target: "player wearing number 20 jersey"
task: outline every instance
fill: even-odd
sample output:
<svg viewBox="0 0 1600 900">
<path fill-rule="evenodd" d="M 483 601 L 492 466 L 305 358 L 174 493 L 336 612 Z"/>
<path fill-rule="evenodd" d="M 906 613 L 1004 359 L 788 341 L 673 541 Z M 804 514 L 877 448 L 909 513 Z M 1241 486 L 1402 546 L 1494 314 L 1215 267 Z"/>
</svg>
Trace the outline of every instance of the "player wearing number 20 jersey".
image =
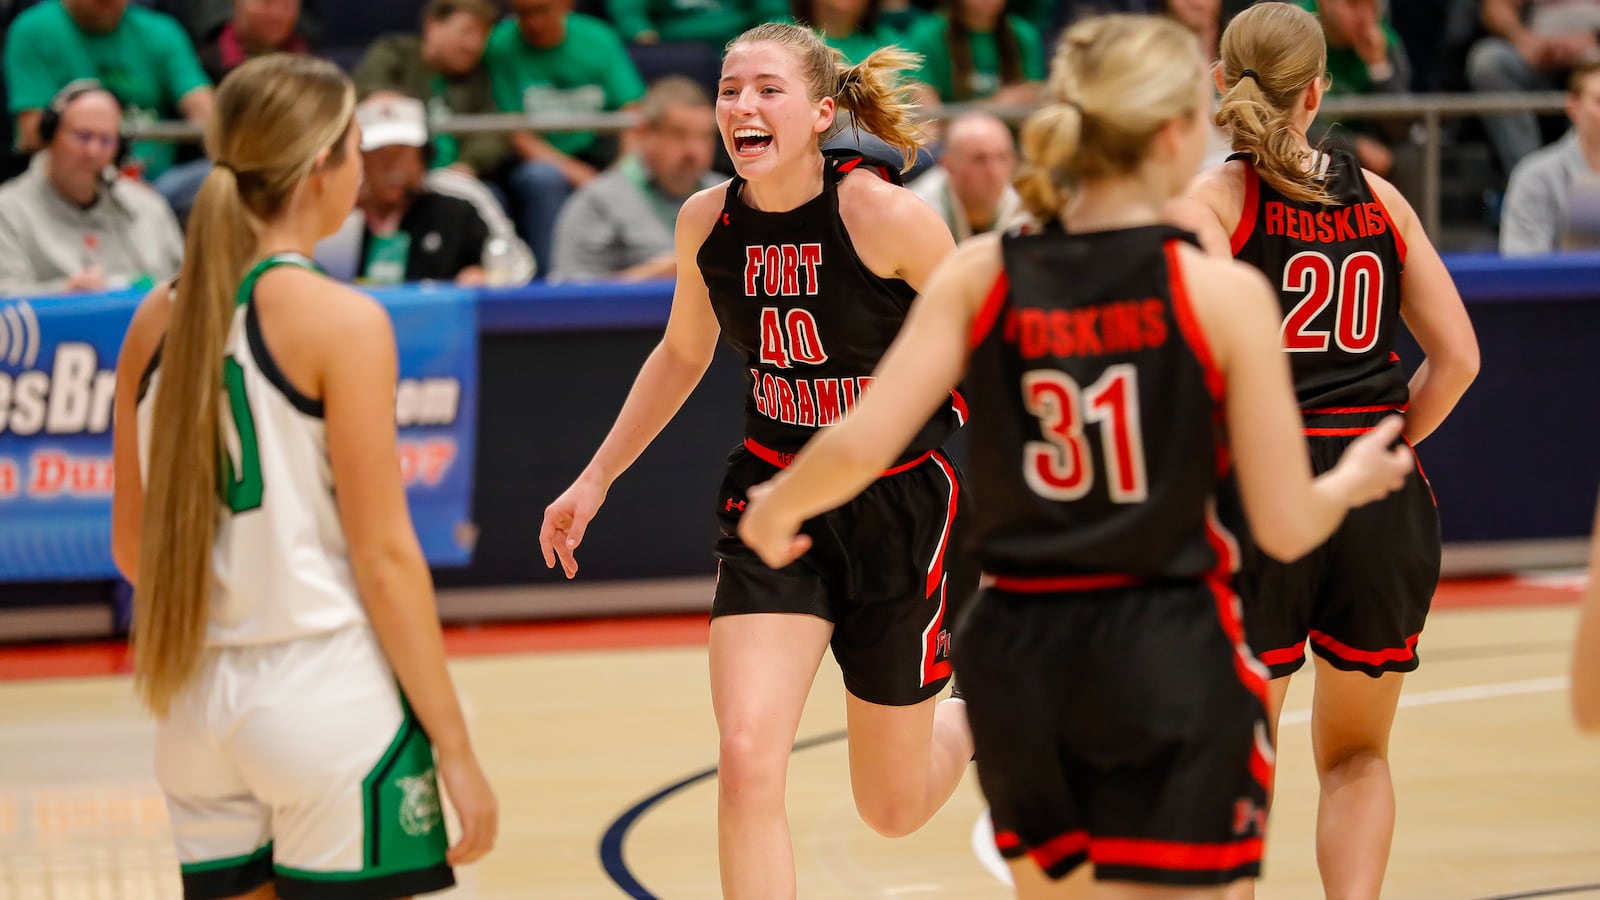
<svg viewBox="0 0 1600 900">
<path fill-rule="evenodd" d="M 1409 396 L 1408 378 L 1394 349 L 1402 306 L 1401 281 L 1408 247 L 1353 154 L 1337 151 L 1316 156 L 1323 186 L 1339 203 L 1329 206 L 1288 198 L 1258 174 L 1244 153 L 1230 157 L 1246 166 L 1244 207 L 1230 242 L 1235 258 L 1259 268 L 1279 290 L 1283 313 L 1282 346 L 1289 359 L 1316 474 L 1330 469 L 1353 437 L 1365 432 L 1384 416 L 1406 410 Z M 1420 468 L 1404 489 L 1352 513 L 1331 539 L 1301 560 L 1286 565 L 1251 551 L 1240 581 L 1251 643 L 1277 678 L 1302 667 L 1308 637 L 1313 651 L 1337 668 L 1374 675 L 1417 668 L 1416 647 L 1438 578 L 1441 551 L 1438 519 L 1431 490 Z"/>
</svg>

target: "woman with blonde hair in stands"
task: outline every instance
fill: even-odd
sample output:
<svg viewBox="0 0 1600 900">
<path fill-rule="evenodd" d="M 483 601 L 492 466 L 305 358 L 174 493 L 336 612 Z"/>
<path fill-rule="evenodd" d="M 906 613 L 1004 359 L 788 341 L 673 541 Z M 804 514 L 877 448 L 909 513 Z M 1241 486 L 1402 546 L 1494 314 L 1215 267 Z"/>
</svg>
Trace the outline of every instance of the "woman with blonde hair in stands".
<svg viewBox="0 0 1600 900">
<path fill-rule="evenodd" d="M 838 421 L 859 399 L 919 289 L 955 244 L 937 213 L 897 182 L 893 165 L 818 148 L 842 110 L 853 114 L 855 126 L 897 148 L 908 164 L 919 142 L 911 107 L 900 101 L 896 74 L 917 60 L 896 48 L 884 48 L 849 66 L 809 28 L 770 23 L 748 31 L 728 47 L 717 94 L 717 119 L 737 176 L 688 199 L 677 220 L 678 277 L 666 333 L 646 362 L 612 429 L 583 473 L 546 511 L 540 539 L 547 564 L 576 574 L 575 551 L 611 486 L 677 412 L 710 363 L 720 333 L 746 360 L 745 441 L 732 452 L 714 507 L 723 532 L 710 631 L 711 695 L 720 733 L 718 825 L 723 895 L 761 900 L 796 896 L 795 870 L 784 799 L 788 758 L 805 702 L 824 652 L 831 647 L 845 679 L 852 789 L 865 823 L 889 837 L 917 830 L 944 804 L 965 771 L 972 749 L 963 703 L 936 700 L 950 678 L 948 629 L 978 576 L 957 554 L 969 509 L 960 475 L 940 447 L 963 421 L 960 398 L 947 389 L 937 409 L 929 408 L 908 451 L 880 467 L 876 482 L 856 503 L 805 524 L 815 548 L 780 571 L 769 569 L 735 534 L 749 487 L 769 478 L 824 427 Z"/>
<path fill-rule="evenodd" d="M 134 680 L 139 697 L 158 719 L 155 771 L 167 801 L 187 899 L 401 898 L 453 885 L 452 868 L 488 853 L 496 834 L 496 800 L 476 759 L 445 661 L 429 574 L 410 523 L 395 451 L 396 351 L 390 319 L 375 301 L 321 275 L 308 260 L 317 241 L 336 230 L 353 206 L 362 175 L 353 86 L 333 64 L 301 56 L 271 55 L 246 62 L 223 82 L 207 126 L 206 149 L 214 164 L 197 197 L 179 278 L 150 292 L 134 314 L 117 365 L 113 557 L 135 587 Z M 448 849 L 436 780 L 441 777 L 461 820 L 461 839 Z"/>
<path fill-rule="evenodd" d="M 1478 350 L 1472 326 L 1449 274 L 1404 196 L 1345 151 L 1316 151 L 1305 137 L 1327 88 L 1324 33 L 1312 15 L 1288 3 L 1258 3 L 1235 18 L 1223 34 L 1217 78 L 1224 96 L 1215 121 L 1230 132 L 1235 152 L 1225 164 L 1202 174 L 1172 210 L 1176 220 L 1197 231 L 1208 251 L 1251 264 L 1278 289 L 1278 333 L 1292 372 L 1314 471 L 1327 471 L 1353 441 L 1396 413 L 1405 415 L 1404 439 L 1418 444 L 1441 424 L 1477 374 Z M 1249 552 L 1240 580 L 1247 634 L 1272 675 L 1268 712 L 1275 729 L 1290 675 L 1304 665 L 1308 640 L 1317 669 L 1312 715 L 1313 748 L 1320 785 L 1316 854 L 1329 897 L 1378 897 L 1394 829 L 1395 805 L 1387 758 L 1389 738 L 1404 675 L 1418 666 L 1417 645 L 1440 573 L 1440 532 L 1434 497 L 1419 465 L 1399 492 L 1359 512 L 1304 559 L 1287 564 Z M 1408 379 L 1393 348 L 1403 320 L 1427 358 Z"/>
<path fill-rule="evenodd" d="M 739 533 L 769 564 L 784 565 L 811 546 L 801 524 L 860 492 L 963 376 L 973 395 L 972 455 L 978 559 L 995 578 L 957 630 L 956 661 L 976 740 L 979 778 L 1020 897 L 1211 898 L 1259 872 L 1272 751 L 1264 725 L 1264 675 L 1246 647 L 1229 581 L 1235 546 L 1213 517 L 1213 498 L 1231 456 L 1236 459 L 1248 509 L 1270 552 L 1289 560 L 1325 538 L 1349 510 L 1398 486 L 1411 466 L 1409 451 L 1387 449 L 1401 425 L 1397 418 L 1354 444 L 1332 473 L 1313 481 L 1298 428 L 1287 367 L 1276 349 L 1275 303 L 1261 276 L 1241 264 L 1207 257 L 1162 219 L 1163 204 L 1184 188 L 1204 153 L 1211 99 L 1198 43 L 1179 23 L 1149 16 L 1112 16 L 1083 20 L 1064 33 L 1047 86 L 1049 102 L 1025 124 L 1019 191 L 1046 227 L 1037 233 L 974 237 L 935 274 L 879 371 L 874 388 L 847 420 L 811 442 L 787 470 L 753 490 Z"/>
</svg>

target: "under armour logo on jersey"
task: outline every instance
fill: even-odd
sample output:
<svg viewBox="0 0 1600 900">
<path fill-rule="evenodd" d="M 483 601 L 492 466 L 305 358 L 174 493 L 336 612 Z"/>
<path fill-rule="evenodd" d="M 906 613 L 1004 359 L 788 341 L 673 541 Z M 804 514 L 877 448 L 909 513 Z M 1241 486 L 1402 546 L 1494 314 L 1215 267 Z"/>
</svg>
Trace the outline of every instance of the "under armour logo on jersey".
<svg viewBox="0 0 1600 900">
<path fill-rule="evenodd" d="M 729 213 L 724 211 L 721 216 L 721 221 L 722 225 L 727 226 L 731 224 Z"/>
<path fill-rule="evenodd" d="M 1251 798 L 1240 798 L 1235 802 L 1233 829 L 1235 836 L 1258 835 L 1264 834 L 1268 809 L 1257 805 Z"/>
<path fill-rule="evenodd" d="M 746 501 L 738 501 L 730 498 L 725 501 L 725 511 L 744 511 L 746 505 Z"/>
</svg>

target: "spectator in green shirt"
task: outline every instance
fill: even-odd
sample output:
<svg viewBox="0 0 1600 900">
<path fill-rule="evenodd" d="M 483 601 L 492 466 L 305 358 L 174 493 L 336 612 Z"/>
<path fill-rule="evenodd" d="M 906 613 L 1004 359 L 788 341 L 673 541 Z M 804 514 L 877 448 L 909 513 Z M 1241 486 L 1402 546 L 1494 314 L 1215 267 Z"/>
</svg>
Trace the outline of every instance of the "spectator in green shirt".
<svg viewBox="0 0 1600 900">
<path fill-rule="evenodd" d="M 1404 47 L 1375 0 L 1297 0 L 1300 7 L 1316 15 L 1323 29 L 1327 48 L 1327 68 L 1331 81 L 1327 97 L 1408 94 L 1410 67 Z M 1404 120 L 1391 120 L 1381 123 L 1353 120 L 1331 124 L 1319 121 L 1317 129 L 1327 135 L 1328 144 L 1352 150 L 1365 168 L 1396 183 L 1404 194 L 1419 181 L 1419 172 L 1395 173 L 1397 151 L 1403 151 L 1405 169 L 1415 168 L 1421 158 L 1409 144 L 1409 123 Z"/>
<path fill-rule="evenodd" d="M 946 0 L 943 13 L 920 21 L 907 35 L 903 45 L 923 56 L 922 70 L 915 76 L 946 102 L 988 100 L 998 104 L 1022 104 L 1034 102 L 1045 73 L 1041 37 L 1036 27 L 1020 16 L 1004 14 L 1005 0 Z"/>
<path fill-rule="evenodd" d="M 48 0 L 18 15 L 5 39 L 3 69 L 20 149 L 30 153 L 39 148 L 38 120 L 56 92 L 75 79 L 95 79 L 105 86 L 123 105 L 125 120 L 132 123 L 181 118 L 200 124 L 209 117 L 213 98 L 212 86 L 183 27 L 169 16 L 119 0 Z M 170 143 L 142 141 L 133 143 L 132 156 L 147 178 L 156 178 L 173 166 L 176 147 Z"/>
<path fill-rule="evenodd" d="M 784 0 L 605 0 L 607 14 L 625 40 L 634 43 L 679 42 L 700 42 L 719 53 L 726 44 L 754 25 L 780 18 L 788 12 Z"/>
<path fill-rule="evenodd" d="M 484 58 L 498 108 L 534 116 L 551 113 L 588 113 L 619 110 L 640 100 L 646 89 L 617 33 L 601 20 L 572 11 L 573 0 L 511 0 L 512 17 L 496 26 L 490 36 Z M 592 131 L 540 135 L 522 131 L 511 136 L 512 148 L 521 159 L 509 179 L 519 227 L 538 259 L 549 259 L 555 219 L 572 190 L 589 182 L 611 159 Z"/>
<path fill-rule="evenodd" d="M 792 0 L 792 14 L 794 21 L 812 28 L 820 34 L 827 45 L 840 51 L 850 65 L 858 64 L 875 50 L 898 41 L 900 36 L 880 22 L 881 0 Z"/>
<path fill-rule="evenodd" d="M 482 114 L 496 112 L 491 80 L 482 60 L 489 34 L 501 15 L 495 0 L 431 0 L 424 8 L 420 35 L 405 34 L 384 35 L 373 43 L 352 75 L 359 95 L 363 99 L 375 93 L 393 91 L 427 103 L 430 121 L 435 125 L 453 115 Z M 476 134 L 459 137 L 434 131 L 433 167 L 453 167 L 475 177 L 492 178 L 510 158 L 510 144 L 504 134 Z"/>
</svg>

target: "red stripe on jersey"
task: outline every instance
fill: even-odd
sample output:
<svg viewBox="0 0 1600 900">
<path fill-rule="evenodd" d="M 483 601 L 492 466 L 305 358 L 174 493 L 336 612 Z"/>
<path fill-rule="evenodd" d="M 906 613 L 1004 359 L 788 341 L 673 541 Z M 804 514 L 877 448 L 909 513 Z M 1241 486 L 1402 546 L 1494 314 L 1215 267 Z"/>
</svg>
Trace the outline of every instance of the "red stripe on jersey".
<svg viewBox="0 0 1600 900">
<path fill-rule="evenodd" d="M 1437 507 L 1437 498 L 1431 486 L 1431 482 L 1426 475 L 1414 446 L 1411 441 L 1402 434 L 1402 439 L 1412 451 L 1418 474 L 1422 479 L 1424 483 L 1428 487 L 1433 504 Z"/>
<path fill-rule="evenodd" d="M 1292 646 L 1259 652 L 1258 657 L 1264 665 L 1277 665 L 1303 659 L 1305 654 L 1305 646 L 1303 641 Z"/>
<path fill-rule="evenodd" d="M 1379 405 L 1367 406 L 1315 408 L 1302 410 L 1302 415 L 1339 415 L 1384 412 L 1405 412 L 1409 407 L 1409 403 L 1397 405 Z"/>
<path fill-rule="evenodd" d="M 1369 191 L 1394 239 L 1401 265 L 1404 266 L 1407 255 L 1407 246 L 1405 240 L 1396 227 L 1394 220 L 1387 209 L 1379 193 L 1363 170 L 1363 177 L 1366 181 Z"/>
<path fill-rule="evenodd" d="M 1256 221 L 1259 203 L 1259 176 L 1251 164 L 1245 160 L 1246 184 L 1246 193 L 1239 221 L 1231 237 L 1231 251 L 1234 256 L 1238 256 L 1252 235 Z"/>
<path fill-rule="evenodd" d="M 1244 686 L 1266 709 L 1268 672 L 1252 653 L 1245 640 L 1240 601 L 1231 588 L 1231 574 L 1236 568 L 1238 559 L 1237 542 L 1217 521 L 1214 508 L 1207 508 L 1205 521 L 1207 540 L 1217 557 L 1218 564 L 1206 581 L 1215 598 L 1217 612 L 1224 634 L 1233 647 L 1235 672 Z M 1270 796 L 1273 780 L 1274 754 L 1262 721 L 1258 727 L 1252 746 L 1249 768 L 1252 775 Z"/>
<path fill-rule="evenodd" d="M 1005 831 L 996 831 L 994 834 L 994 840 L 996 848 L 1001 851 L 1015 850 L 1021 848 L 1021 841 L 1019 836 L 1015 832 Z"/>
<path fill-rule="evenodd" d="M 1408 660 L 1413 658 L 1420 633 L 1409 636 L 1404 647 L 1383 649 L 1378 651 L 1367 651 L 1353 648 L 1320 631 L 1311 630 L 1310 639 L 1325 650 L 1343 660 L 1370 665 L 1377 665 L 1387 662 Z"/>
<path fill-rule="evenodd" d="M 1225 843 L 1189 843 L 1144 839 L 1096 839 L 1091 842 L 1089 850 L 1091 861 L 1096 865 L 1116 865 L 1175 871 L 1227 871 L 1262 860 L 1263 839 L 1256 837 Z"/>
<path fill-rule="evenodd" d="M 999 590 L 1018 593 L 1037 593 L 1089 591 L 1134 586 L 1142 583 L 1143 579 L 1137 576 L 1121 574 L 1097 574 L 1075 576 L 1029 577 L 995 576 L 993 586 Z"/>
<path fill-rule="evenodd" d="M 930 597 L 942 589 L 944 577 L 944 562 L 959 503 L 959 483 L 954 468 L 941 453 L 930 452 L 931 457 L 948 480 L 949 488 L 947 514 L 934 555 L 927 573 L 927 590 L 925 596 Z"/>
<path fill-rule="evenodd" d="M 1007 273 L 1002 269 L 999 274 L 973 320 L 969 334 L 968 349 L 974 349 L 986 339 L 998 318 L 1000 310 L 1009 292 L 1009 279 Z"/>
<path fill-rule="evenodd" d="M 781 452 L 767 447 L 747 436 L 744 441 L 744 446 L 754 455 L 766 462 L 779 468 L 787 468 L 793 461 L 796 454 Z M 935 452 L 930 450 L 905 463 L 893 467 L 882 472 L 879 477 L 887 477 L 907 471 L 926 461 Z"/>
<path fill-rule="evenodd" d="M 1179 257 L 1178 240 L 1168 240 L 1164 247 L 1173 312 L 1181 332 L 1204 371 L 1207 388 L 1215 403 L 1222 404 L 1225 394 L 1225 380 L 1216 366 L 1207 341 L 1194 315 L 1184 282 Z"/>
<path fill-rule="evenodd" d="M 862 163 L 864 157 L 859 156 L 843 163 L 838 167 L 838 171 L 842 174 L 847 174 L 853 170 Z"/>
<path fill-rule="evenodd" d="M 1041 869 L 1048 869 L 1073 856 L 1091 850 L 1091 840 L 1087 831 L 1075 831 L 1066 833 L 1051 839 L 1038 847 L 1028 848 L 1028 854 Z"/>
<path fill-rule="evenodd" d="M 969 407 L 963 395 L 957 390 L 951 390 L 952 402 L 952 406 L 958 418 L 958 426 L 964 426 L 970 417 Z"/>
<path fill-rule="evenodd" d="M 1308 436 L 1354 436 L 1368 433 L 1374 430 L 1376 426 L 1365 426 L 1363 427 L 1350 427 L 1334 428 L 1312 427 L 1303 429 L 1304 434 Z"/>
</svg>

